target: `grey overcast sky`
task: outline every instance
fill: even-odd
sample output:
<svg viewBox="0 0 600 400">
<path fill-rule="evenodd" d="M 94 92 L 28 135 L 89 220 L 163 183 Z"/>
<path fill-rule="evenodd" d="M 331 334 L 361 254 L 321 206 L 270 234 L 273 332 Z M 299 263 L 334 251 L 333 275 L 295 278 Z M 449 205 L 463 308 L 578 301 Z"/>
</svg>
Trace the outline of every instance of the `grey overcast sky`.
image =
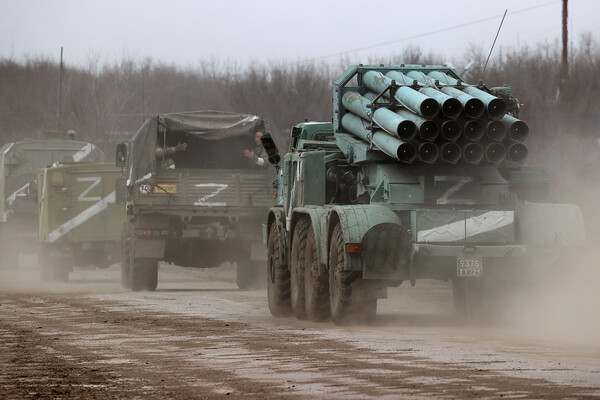
<svg viewBox="0 0 600 400">
<path fill-rule="evenodd" d="M 242 65 L 270 60 L 291 62 L 320 59 L 335 60 L 340 53 L 347 53 L 353 61 L 393 54 L 410 45 L 419 46 L 425 51 L 443 55 L 449 59 L 462 55 L 470 43 L 489 50 L 505 10 L 509 12 L 495 47 L 516 47 L 560 40 L 562 0 L 411 0 L 303 0 L 299 1 L 265 0 L 0 0 L 0 58 L 10 58 L 20 61 L 28 57 L 44 56 L 58 59 L 61 45 L 64 49 L 65 61 L 70 64 L 85 64 L 90 58 L 108 62 L 127 57 L 139 60 L 150 57 L 156 61 L 188 67 L 197 66 L 201 60 L 213 59 Z M 569 0 L 569 38 L 576 43 L 583 32 L 590 32 L 597 41 L 600 31 L 600 0 Z"/>
</svg>

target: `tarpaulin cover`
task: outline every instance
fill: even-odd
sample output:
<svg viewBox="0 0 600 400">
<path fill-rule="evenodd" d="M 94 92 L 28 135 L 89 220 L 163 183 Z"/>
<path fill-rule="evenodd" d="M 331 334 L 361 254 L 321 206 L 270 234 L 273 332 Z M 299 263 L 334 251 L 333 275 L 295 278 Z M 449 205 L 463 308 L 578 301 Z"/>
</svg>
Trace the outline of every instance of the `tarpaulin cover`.
<svg viewBox="0 0 600 400">
<path fill-rule="evenodd" d="M 220 111 L 207 110 L 190 112 L 157 115 L 147 120 L 130 143 L 128 151 L 128 177 L 127 184 L 132 185 L 143 182 L 154 183 L 156 162 L 155 161 L 155 152 L 158 137 L 162 143 L 163 134 L 168 144 L 169 137 L 183 133 L 207 140 L 214 141 L 246 136 L 249 137 L 263 126 L 263 121 L 260 117 L 252 115 Z"/>
</svg>

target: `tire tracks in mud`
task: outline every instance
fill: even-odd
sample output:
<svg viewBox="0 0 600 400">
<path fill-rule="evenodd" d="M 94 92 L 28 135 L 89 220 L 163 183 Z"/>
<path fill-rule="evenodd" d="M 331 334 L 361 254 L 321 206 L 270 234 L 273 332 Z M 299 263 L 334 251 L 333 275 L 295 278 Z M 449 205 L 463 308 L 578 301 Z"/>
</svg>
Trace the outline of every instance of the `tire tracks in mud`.
<svg viewBox="0 0 600 400">
<path fill-rule="evenodd" d="M 522 378 L 506 375 L 496 371 L 458 363 L 438 362 L 416 356 L 411 348 L 399 344 L 396 351 L 384 351 L 363 347 L 358 337 L 354 342 L 328 338 L 324 334 L 285 327 L 272 327 L 157 311 L 144 306 L 114 301 L 96 301 L 76 296 L 11 294 L 1 296 L 0 319 L 3 347 L 12 349 L 0 356 L 1 364 L 17 363 L 18 367 L 1 376 L 7 383 L 1 385 L 24 397 L 36 397 L 35 393 L 54 396 L 53 391 L 68 397 L 93 396 L 195 398 L 244 395 L 258 398 L 305 397 L 354 398 L 420 398 L 432 396 L 440 398 L 492 398 L 518 396 L 522 398 L 592 398 L 598 395 L 597 389 L 555 384 L 542 379 Z"/>
</svg>

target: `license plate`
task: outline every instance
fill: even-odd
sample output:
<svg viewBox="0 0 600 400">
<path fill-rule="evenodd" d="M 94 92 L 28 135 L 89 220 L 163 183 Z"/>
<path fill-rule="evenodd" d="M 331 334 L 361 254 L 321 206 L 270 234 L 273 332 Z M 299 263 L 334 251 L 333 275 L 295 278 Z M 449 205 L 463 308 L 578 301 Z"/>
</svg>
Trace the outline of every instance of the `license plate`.
<svg viewBox="0 0 600 400">
<path fill-rule="evenodd" d="M 462 277 L 481 277 L 483 273 L 483 267 L 482 258 L 478 257 L 457 257 L 457 276 Z"/>
</svg>

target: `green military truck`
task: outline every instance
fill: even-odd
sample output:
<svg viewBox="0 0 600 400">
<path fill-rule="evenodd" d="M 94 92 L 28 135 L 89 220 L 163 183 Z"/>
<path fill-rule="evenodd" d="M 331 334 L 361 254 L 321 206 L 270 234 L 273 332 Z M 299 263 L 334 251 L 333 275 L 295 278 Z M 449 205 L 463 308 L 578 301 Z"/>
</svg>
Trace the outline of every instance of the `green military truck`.
<svg viewBox="0 0 600 400">
<path fill-rule="evenodd" d="M 252 115 L 215 111 L 199 111 L 158 115 L 147 120 L 132 140 L 117 147 L 117 165 L 123 167 L 126 177 L 127 221 L 123 231 L 122 284 L 133 290 L 155 290 L 158 282 L 158 262 L 163 261 L 185 267 L 213 268 L 226 261 L 237 262 L 237 285 L 243 289 L 265 281 L 266 250 L 261 240 L 260 224 L 268 208 L 274 204 L 272 181 L 268 177 L 266 165 L 260 167 L 244 155 L 244 150 L 254 149 L 255 132 L 265 132 L 266 124 L 261 118 Z"/>
<path fill-rule="evenodd" d="M 38 238 L 40 242 L 39 262 L 42 280 L 51 280 L 66 281 L 74 266 L 84 267 L 90 265 L 105 268 L 120 260 L 122 227 L 125 220 L 125 198 L 116 195 L 116 187 L 123 184 L 124 178 L 121 170 L 112 163 L 73 163 L 43 169 L 38 174 Z"/>
<path fill-rule="evenodd" d="M 101 162 L 105 159 L 103 152 L 94 145 L 89 143 L 74 140 L 74 132 L 50 131 L 43 133 L 40 139 L 20 141 L 3 145 L 0 150 L 0 265 L 6 268 L 15 268 L 18 264 L 19 253 L 35 253 L 38 247 L 36 210 L 37 206 L 37 188 L 36 179 L 37 170 L 47 167 L 56 162 Z"/>
<path fill-rule="evenodd" d="M 509 292 L 512 284 L 539 279 L 566 251 L 584 243 L 582 215 L 576 205 L 544 203 L 548 190 L 548 176 L 542 169 L 522 165 L 528 149 L 523 142 L 528 133 L 527 123 L 517 119 L 518 103 L 508 87 L 488 88 L 482 84 L 469 85 L 448 66 L 398 65 L 358 65 L 350 68 L 333 83 L 333 123 L 301 123 L 292 129 L 289 150 L 281 162 L 276 147 L 267 135 L 261 139 L 271 161 L 279 167 L 277 206 L 270 209 L 263 233 L 268 249 L 268 304 L 274 317 L 294 314 L 297 318 L 321 321 L 331 318 L 336 324 L 372 319 L 376 313 L 377 299 L 386 297 L 387 288 L 424 278 L 452 281 L 456 309 L 467 314 L 478 314 L 489 309 L 497 299 L 491 292 Z"/>
</svg>

